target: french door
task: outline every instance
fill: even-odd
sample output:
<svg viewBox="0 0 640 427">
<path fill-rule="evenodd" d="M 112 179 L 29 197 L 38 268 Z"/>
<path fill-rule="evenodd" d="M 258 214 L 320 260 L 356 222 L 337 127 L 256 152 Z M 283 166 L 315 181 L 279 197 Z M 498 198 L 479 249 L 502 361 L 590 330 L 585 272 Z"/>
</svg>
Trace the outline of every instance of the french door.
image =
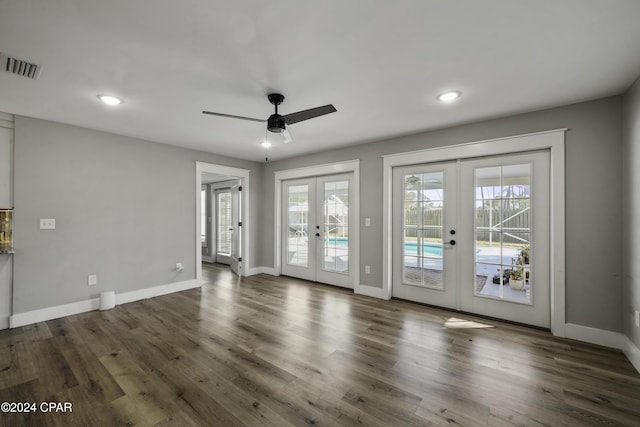
<svg viewBox="0 0 640 427">
<path fill-rule="evenodd" d="M 543 327 L 550 327 L 549 214 L 549 152 L 535 152 L 395 168 L 393 178 L 394 215 L 393 245 L 393 295 L 400 298 Z"/>
<path fill-rule="evenodd" d="M 351 252 L 354 242 L 349 239 L 350 222 L 349 206 L 353 184 L 353 174 L 340 174 L 283 181 L 282 232 L 282 273 L 289 276 L 351 288 L 353 287 L 352 276 L 353 269 Z"/>
<path fill-rule="evenodd" d="M 241 194 L 242 188 L 239 183 L 231 187 L 230 193 L 231 199 L 231 217 L 230 254 L 230 269 L 237 275 L 241 275 L 242 271 L 242 260 L 241 256 L 242 250 L 241 244 L 242 240 L 242 224 L 241 220 L 242 216 L 242 201 Z"/>
<path fill-rule="evenodd" d="M 229 188 L 215 190 L 216 228 L 215 237 L 216 235 L 216 262 L 230 265 L 231 270 L 237 275 L 241 275 L 242 265 L 241 251 L 242 233 L 242 226 L 241 221 L 242 215 L 241 192 L 241 187 L 238 183 Z"/>
</svg>

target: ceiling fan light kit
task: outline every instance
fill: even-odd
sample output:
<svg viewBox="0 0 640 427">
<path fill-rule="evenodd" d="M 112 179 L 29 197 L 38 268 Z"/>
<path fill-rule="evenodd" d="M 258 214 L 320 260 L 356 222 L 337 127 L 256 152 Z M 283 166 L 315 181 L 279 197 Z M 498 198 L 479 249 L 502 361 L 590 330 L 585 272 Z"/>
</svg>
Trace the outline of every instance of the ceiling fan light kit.
<svg viewBox="0 0 640 427">
<path fill-rule="evenodd" d="M 338 110 L 331 104 L 285 115 L 278 114 L 278 106 L 283 102 L 285 98 L 282 94 L 272 93 L 267 96 L 269 101 L 275 108 L 275 112 L 265 120 L 247 117 L 207 111 L 202 111 L 203 114 L 213 115 L 222 117 L 233 118 L 252 121 L 263 122 L 267 122 L 267 130 L 273 133 L 278 133 L 282 135 L 284 143 L 292 142 L 292 140 L 286 126 L 335 112 Z"/>
</svg>

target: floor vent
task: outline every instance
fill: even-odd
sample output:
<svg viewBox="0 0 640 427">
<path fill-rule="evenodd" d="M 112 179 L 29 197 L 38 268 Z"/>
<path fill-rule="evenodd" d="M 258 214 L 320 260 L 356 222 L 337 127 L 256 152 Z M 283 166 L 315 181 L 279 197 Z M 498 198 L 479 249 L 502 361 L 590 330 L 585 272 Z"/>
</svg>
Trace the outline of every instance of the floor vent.
<svg viewBox="0 0 640 427">
<path fill-rule="evenodd" d="M 5 54 L 0 52 L 0 66 L 1 70 L 14 74 L 32 79 L 37 80 L 41 72 L 41 66 L 27 61 L 11 57 Z"/>
</svg>

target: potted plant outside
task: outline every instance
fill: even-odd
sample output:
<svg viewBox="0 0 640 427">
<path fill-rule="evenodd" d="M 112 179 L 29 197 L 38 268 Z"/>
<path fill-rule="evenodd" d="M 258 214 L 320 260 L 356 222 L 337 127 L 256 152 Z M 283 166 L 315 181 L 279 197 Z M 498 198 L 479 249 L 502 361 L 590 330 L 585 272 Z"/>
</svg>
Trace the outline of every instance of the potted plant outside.
<svg viewBox="0 0 640 427">
<path fill-rule="evenodd" d="M 511 276 L 509 281 L 509 285 L 511 289 L 518 290 L 522 290 L 524 287 L 524 278 L 523 280 L 524 271 L 522 267 L 518 267 L 518 268 L 512 270 L 511 272 Z"/>
</svg>

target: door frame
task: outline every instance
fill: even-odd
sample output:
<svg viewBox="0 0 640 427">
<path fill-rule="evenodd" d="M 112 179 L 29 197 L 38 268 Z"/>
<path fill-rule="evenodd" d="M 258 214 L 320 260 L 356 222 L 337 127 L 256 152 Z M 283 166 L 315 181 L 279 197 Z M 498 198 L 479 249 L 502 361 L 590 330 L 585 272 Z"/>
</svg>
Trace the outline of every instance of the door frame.
<svg viewBox="0 0 640 427">
<path fill-rule="evenodd" d="M 196 161 L 195 176 L 195 193 L 196 197 L 195 222 L 195 233 L 196 263 L 195 267 L 196 275 L 196 280 L 202 281 L 202 256 L 200 214 L 201 216 L 201 197 L 200 193 L 202 184 L 202 172 L 228 176 L 232 179 L 239 179 L 242 187 L 242 214 L 241 219 L 243 226 L 243 241 L 241 247 L 242 251 L 240 255 L 243 259 L 242 264 L 247 267 L 242 269 L 242 275 L 247 276 L 249 271 L 250 261 L 250 252 L 248 249 L 250 246 L 250 196 L 250 170 L 209 163 Z"/>
<path fill-rule="evenodd" d="M 555 336 L 565 337 L 566 311 L 565 300 L 565 134 L 568 128 L 551 130 L 427 149 L 387 155 L 383 155 L 383 270 L 382 297 L 389 300 L 392 294 L 393 272 L 392 240 L 393 222 L 392 196 L 393 168 L 402 166 L 517 153 L 522 152 L 548 149 L 550 153 L 550 251 L 551 258 L 550 273 L 550 303 L 551 331 Z"/>
<path fill-rule="evenodd" d="M 282 256 L 281 258 L 282 244 L 281 240 L 282 232 L 282 182 L 286 180 L 347 173 L 353 173 L 353 196 L 349 206 L 350 212 L 350 218 L 353 217 L 353 226 L 349 228 L 350 238 L 353 236 L 354 243 L 353 248 L 353 260 L 354 270 L 352 273 L 352 283 L 354 291 L 357 293 L 360 286 L 360 185 L 360 176 L 359 169 L 360 159 L 348 161 L 279 171 L 274 172 L 275 178 L 274 199 L 274 274 L 277 276 L 281 275 L 282 269 Z"/>
</svg>

